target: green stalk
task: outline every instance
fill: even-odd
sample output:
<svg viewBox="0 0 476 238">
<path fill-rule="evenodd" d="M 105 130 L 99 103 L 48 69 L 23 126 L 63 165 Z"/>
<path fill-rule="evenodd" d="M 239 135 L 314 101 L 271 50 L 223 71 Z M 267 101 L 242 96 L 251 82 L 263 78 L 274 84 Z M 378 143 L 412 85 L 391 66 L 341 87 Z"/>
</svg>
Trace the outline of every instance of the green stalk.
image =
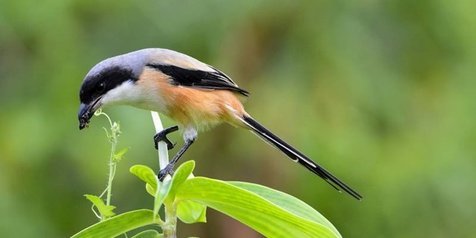
<svg viewBox="0 0 476 238">
<path fill-rule="evenodd" d="M 109 172 L 107 188 L 106 205 L 110 206 L 112 194 L 112 184 L 114 177 L 116 169 L 116 165 L 117 165 L 116 161 L 114 160 L 114 156 L 116 152 L 117 143 L 118 141 L 117 136 L 118 136 L 116 132 L 113 128 L 113 125 L 111 124 L 112 137 L 111 140 L 111 151 L 109 159 Z M 106 114 L 110 123 L 111 121 L 107 115 Z"/>
<path fill-rule="evenodd" d="M 162 224 L 160 224 L 165 238 L 176 238 L 176 225 L 177 221 L 176 206 L 172 203 L 173 204 L 164 203 L 165 215 L 165 222 Z M 161 169 L 165 168 L 169 162 L 167 144 L 162 141 L 158 143 L 158 149 L 159 165 Z M 160 118 L 159 114 L 157 112 L 151 111 L 152 118 L 156 132 L 157 134 L 164 129 L 162 124 Z M 168 175 L 165 179 L 166 180 L 172 179 Z M 158 188 L 157 191 L 156 197 L 158 196 L 159 190 Z M 154 206 L 158 206 L 158 204 L 154 204 Z M 157 181 L 159 185 L 159 183 L 161 182 Z"/>
<path fill-rule="evenodd" d="M 163 234 L 164 234 L 164 238 L 176 238 L 176 227 L 177 221 L 176 206 L 173 205 L 175 204 L 164 204 L 165 212 L 165 222 L 162 226 Z"/>
<path fill-rule="evenodd" d="M 162 141 L 158 143 L 158 149 L 159 165 L 160 169 L 163 169 L 168 165 L 169 161 L 167 144 L 166 143 Z M 164 130 L 159 114 L 157 112 L 151 111 L 152 118 L 156 132 L 157 133 L 162 132 L 160 131 Z"/>
<path fill-rule="evenodd" d="M 108 207 L 111 203 L 112 193 L 112 184 L 115 174 L 117 165 L 117 161 L 115 159 L 116 149 L 117 151 L 118 138 L 120 134 L 120 127 L 118 123 L 112 121 L 108 115 L 100 110 L 95 113 L 96 117 L 102 115 L 106 117 L 109 123 L 111 132 L 110 134 L 106 128 L 104 129 L 110 141 L 111 145 L 109 160 L 109 165 L 108 163 L 109 169 L 108 180 L 106 188 L 99 197 L 103 197 L 106 193 L 106 204 Z M 105 217 L 101 216 L 101 220 L 105 220 Z"/>
</svg>

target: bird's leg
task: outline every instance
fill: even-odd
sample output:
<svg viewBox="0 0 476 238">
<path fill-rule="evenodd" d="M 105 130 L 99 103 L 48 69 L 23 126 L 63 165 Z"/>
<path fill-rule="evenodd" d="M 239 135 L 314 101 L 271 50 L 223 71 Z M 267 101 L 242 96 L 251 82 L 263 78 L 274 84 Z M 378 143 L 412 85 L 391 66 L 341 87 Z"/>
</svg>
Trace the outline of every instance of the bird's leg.
<svg viewBox="0 0 476 238">
<path fill-rule="evenodd" d="M 177 162 L 182 156 L 190 146 L 191 146 L 195 139 L 188 139 L 190 140 L 186 140 L 184 145 L 182 147 L 173 158 L 169 163 L 164 169 L 160 170 L 158 175 L 159 181 L 163 181 L 167 174 L 172 174 L 173 172 L 174 167 Z"/>
<path fill-rule="evenodd" d="M 168 134 L 174 132 L 178 130 L 178 126 L 174 126 L 167 128 L 157 133 L 154 137 L 154 144 L 156 149 L 158 149 L 158 142 L 163 141 L 167 144 L 167 149 L 170 150 L 174 148 L 175 144 L 170 141 L 167 137 Z"/>
</svg>

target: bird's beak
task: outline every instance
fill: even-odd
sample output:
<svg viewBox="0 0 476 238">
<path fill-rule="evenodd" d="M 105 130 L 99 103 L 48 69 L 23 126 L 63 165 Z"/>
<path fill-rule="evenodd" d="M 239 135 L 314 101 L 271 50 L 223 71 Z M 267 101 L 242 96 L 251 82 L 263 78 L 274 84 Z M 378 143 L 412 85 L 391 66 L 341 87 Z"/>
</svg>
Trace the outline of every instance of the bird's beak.
<svg viewBox="0 0 476 238">
<path fill-rule="evenodd" d="M 101 101 L 101 97 L 99 97 L 91 103 L 89 104 L 81 103 L 79 108 L 78 115 L 79 125 L 79 129 L 81 130 L 88 126 L 90 118 L 94 115 L 95 111 L 102 105 L 100 101 Z"/>
</svg>

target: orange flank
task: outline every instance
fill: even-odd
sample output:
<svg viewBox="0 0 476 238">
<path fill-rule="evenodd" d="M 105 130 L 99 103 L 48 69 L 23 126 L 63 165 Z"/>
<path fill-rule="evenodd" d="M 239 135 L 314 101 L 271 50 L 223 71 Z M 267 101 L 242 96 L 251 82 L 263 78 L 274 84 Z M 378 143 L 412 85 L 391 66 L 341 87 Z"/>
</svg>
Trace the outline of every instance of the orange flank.
<svg viewBox="0 0 476 238">
<path fill-rule="evenodd" d="M 244 115 L 248 115 L 245 111 L 237 93 L 227 90 L 204 89 L 170 84 L 170 77 L 154 69 L 145 69 L 141 75 L 138 83 L 155 93 L 159 92 L 165 106 L 166 115 L 183 125 L 194 125 L 198 128 L 205 129 L 220 123 L 225 122 L 235 126 L 246 127 L 243 123 L 241 119 Z"/>
</svg>

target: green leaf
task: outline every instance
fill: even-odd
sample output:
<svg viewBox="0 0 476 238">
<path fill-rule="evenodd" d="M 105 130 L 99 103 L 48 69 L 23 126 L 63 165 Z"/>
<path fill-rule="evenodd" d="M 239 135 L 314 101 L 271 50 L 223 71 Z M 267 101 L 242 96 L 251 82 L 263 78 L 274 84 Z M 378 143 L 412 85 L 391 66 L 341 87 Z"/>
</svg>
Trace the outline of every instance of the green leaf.
<svg viewBox="0 0 476 238">
<path fill-rule="evenodd" d="M 157 216 L 160 209 L 169 192 L 171 188 L 171 180 L 167 180 L 167 179 L 160 183 L 159 184 L 157 191 L 155 195 L 154 202 L 154 208 L 153 213 L 154 211 L 154 216 Z"/>
<path fill-rule="evenodd" d="M 147 166 L 143 165 L 135 165 L 130 168 L 130 172 L 146 183 L 146 188 L 147 192 L 153 196 L 155 196 L 157 187 L 157 177 L 152 169 Z"/>
<path fill-rule="evenodd" d="M 177 169 L 174 174 L 173 174 L 171 187 L 168 196 L 168 200 L 169 198 L 172 202 L 175 197 L 176 192 L 178 188 L 182 185 L 183 182 L 187 180 L 187 179 L 193 171 L 194 167 L 195 167 L 195 163 L 193 160 L 189 160 L 180 165 Z"/>
<path fill-rule="evenodd" d="M 342 237 L 340 234 L 330 221 L 329 221 L 322 215 L 310 206 L 304 202 L 290 195 L 277 190 L 260 185 L 251 183 L 241 182 L 227 182 L 233 185 L 247 190 L 257 194 L 278 206 L 300 217 L 308 219 L 314 221 L 323 225 L 331 229 L 338 237 Z"/>
<path fill-rule="evenodd" d="M 115 162 L 119 162 L 124 156 L 128 151 L 130 149 L 127 147 L 124 148 L 114 154 L 113 159 Z"/>
<path fill-rule="evenodd" d="M 119 235 L 137 228 L 148 225 L 154 224 L 154 220 L 153 211 L 144 209 L 142 210 L 137 210 L 125 213 L 118 215 L 106 220 L 97 223 L 87 228 L 72 236 L 72 238 L 83 238 L 106 237 L 115 237 Z"/>
<path fill-rule="evenodd" d="M 113 216 L 116 214 L 112 211 L 115 209 L 115 206 L 110 205 L 106 205 L 102 199 L 100 197 L 93 195 L 85 194 L 87 195 L 84 195 L 87 199 L 93 203 L 93 204 L 98 210 L 101 216 L 101 217 L 108 218 Z"/>
<path fill-rule="evenodd" d="M 184 163 L 179 166 L 175 172 L 170 180 L 165 179 L 162 183 L 159 183 L 159 191 L 155 197 L 154 204 L 154 215 L 157 215 L 160 209 L 161 205 L 165 202 L 168 206 L 173 206 L 172 202 L 173 203 L 175 196 L 176 191 L 192 172 L 195 166 L 195 162 L 191 160 Z"/>
<path fill-rule="evenodd" d="M 183 201 L 178 202 L 177 207 L 177 216 L 183 223 L 190 224 L 200 222 L 206 223 L 206 206 L 189 200 Z M 176 171 L 180 171 L 180 174 L 173 175 L 176 176 L 175 182 L 175 186 L 172 187 L 173 191 L 170 192 L 169 197 L 175 199 L 176 192 L 181 184 L 187 179 L 191 177 L 194 177 L 192 173 L 194 169 L 195 165 L 195 161 L 187 161 L 179 167 L 180 168 Z"/>
<path fill-rule="evenodd" d="M 156 192 L 156 188 L 151 186 L 151 185 L 147 183 L 145 187 L 147 192 L 148 193 L 153 197 L 154 197 Z"/>
<path fill-rule="evenodd" d="M 145 230 L 147 231 L 143 231 L 133 236 L 132 238 L 163 238 L 163 234 L 162 234 L 155 230 Z"/>
<path fill-rule="evenodd" d="M 184 200 L 186 201 L 180 201 L 177 206 L 177 215 L 180 220 L 185 223 L 190 224 L 200 222 L 206 223 L 206 206 L 196 202 L 188 200 Z"/>
<path fill-rule="evenodd" d="M 154 186 L 158 185 L 157 184 L 157 181 L 156 176 L 154 172 L 150 167 L 143 165 L 135 165 L 130 168 L 130 172 L 135 175 L 140 179 L 145 182 Z"/>
<path fill-rule="evenodd" d="M 270 201 L 259 195 L 228 183 L 222 181 L 200 177 L 187 179 L 178 190 L 176 196 L 177 201 L 190 200 L 200 203 L 230 216 L 247 225 L 267 237 L 328 237 L 336 238 L 340 237 L 329 227 L 309 219 L 301 217 L 286 210 L 274 204 Z"/>
</svg>

